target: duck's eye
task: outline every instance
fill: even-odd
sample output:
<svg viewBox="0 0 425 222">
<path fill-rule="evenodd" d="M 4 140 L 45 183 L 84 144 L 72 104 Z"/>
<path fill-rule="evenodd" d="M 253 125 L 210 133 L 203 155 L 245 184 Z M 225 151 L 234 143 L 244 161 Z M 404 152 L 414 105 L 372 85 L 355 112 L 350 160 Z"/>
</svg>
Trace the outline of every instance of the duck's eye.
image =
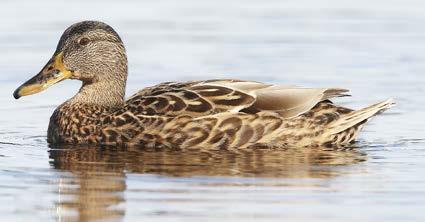
<svg viewBox="0 0 425 222">
<path fill-rule="evenodd" d="M 83 46 L 88 44 L 90 41 L 88 38 L 84 37 L 78 40 L 78 44 Z"/>
</svg>

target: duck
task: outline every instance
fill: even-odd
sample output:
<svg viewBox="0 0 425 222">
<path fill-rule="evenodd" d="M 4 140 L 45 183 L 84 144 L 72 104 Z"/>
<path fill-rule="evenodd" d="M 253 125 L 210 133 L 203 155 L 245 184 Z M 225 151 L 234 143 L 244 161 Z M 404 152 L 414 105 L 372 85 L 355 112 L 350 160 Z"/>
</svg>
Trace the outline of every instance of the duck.
<svg viewBox="0 0 425 222">
<path fill-rule="evenodd" d="M 82 81 L 82 85 L 77 94 L 56 108 L 50 119 L 47 134 L 47 143 L 52 144 L 86 144 L 110 146 L 140 147 L 160 149 L 166 148 L 187 150 L 196 149 L 211 150 L 322 146 L 349 146 L 354 143 L 362 127 L 374 116 L 396 104 L 392 98 L 361 109 L 355 110 L 334 104 L 332 98 L 349 96 L 346 88 L 312 88 L 289 85 L 271 84 L 254 81 L 231 79 L 220 79 L 178 82 L 167 82 L 144 88 L 125 100 L 125 93 L 128 70 L 126 51 L 122 39 L 112 27 L 100 21 L 82 21 L 72 25 L 65 30 L 52 57 L 37 75 L 31 78 L 16 89 L 13 94 L 15 99 L 40 92 L 57 83 L 67 79 Z"/>
</svg>

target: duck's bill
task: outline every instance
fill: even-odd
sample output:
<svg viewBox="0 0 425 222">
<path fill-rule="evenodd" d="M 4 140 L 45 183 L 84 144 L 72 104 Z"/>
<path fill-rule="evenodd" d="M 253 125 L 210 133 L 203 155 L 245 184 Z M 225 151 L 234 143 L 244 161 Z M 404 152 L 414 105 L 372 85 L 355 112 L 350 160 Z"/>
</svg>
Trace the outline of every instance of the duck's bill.
<svg viewBox="0 0 425 222">
<path fill-rule="evenodd" d="M 13 95 L 15 99 L 17 99 L 23 96 L 31 95 L 40 92 L 53 85 L 63 80 L 70 78 L 72 75 L 72 71 L 66 69 L 63 63 L 63 53 L 61 52 L 53 57 L 45 66 L 40 72 L 40 73 L 30 79 L 15 90 Z"/>
</svg>

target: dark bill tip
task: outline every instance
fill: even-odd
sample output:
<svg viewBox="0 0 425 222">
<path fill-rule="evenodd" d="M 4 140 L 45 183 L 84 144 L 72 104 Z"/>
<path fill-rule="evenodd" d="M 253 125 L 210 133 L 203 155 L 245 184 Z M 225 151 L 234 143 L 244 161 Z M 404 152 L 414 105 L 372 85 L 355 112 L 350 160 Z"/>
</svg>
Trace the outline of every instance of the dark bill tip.
<svg viewBox="0 0 425 222">
<path fill-rule="evenodd" d="M 18 99 L 22 96 L 19 95 L 20 87 L 14 91 L 13 96 L 15 99 Z"/>
</svg>

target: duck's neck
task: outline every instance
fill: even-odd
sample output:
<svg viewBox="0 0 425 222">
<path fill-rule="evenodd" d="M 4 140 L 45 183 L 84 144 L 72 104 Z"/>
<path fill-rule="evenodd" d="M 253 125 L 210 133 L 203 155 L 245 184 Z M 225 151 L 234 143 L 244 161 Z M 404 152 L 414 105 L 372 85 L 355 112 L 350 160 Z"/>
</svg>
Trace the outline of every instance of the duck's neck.
<svg viewBox="0 0 425 222">
<path fill-rule="evenodd" d="M 84 83 L 77 94 L 67 102 L 70 103 L 75 103 L 93 105 L 111 108 L 116 107 L 121 107 L 124 103 L 125 88 L 126 82 L 122 80 L 115 81 L 101 81 L 93 83 Z"/>
</svg>

